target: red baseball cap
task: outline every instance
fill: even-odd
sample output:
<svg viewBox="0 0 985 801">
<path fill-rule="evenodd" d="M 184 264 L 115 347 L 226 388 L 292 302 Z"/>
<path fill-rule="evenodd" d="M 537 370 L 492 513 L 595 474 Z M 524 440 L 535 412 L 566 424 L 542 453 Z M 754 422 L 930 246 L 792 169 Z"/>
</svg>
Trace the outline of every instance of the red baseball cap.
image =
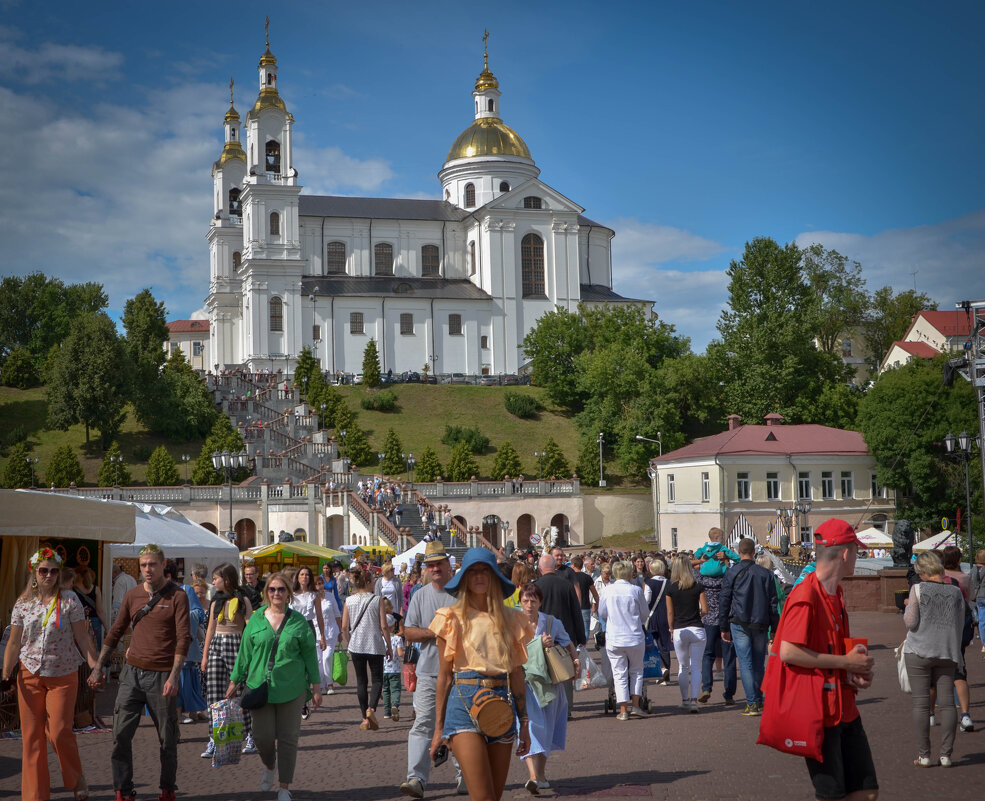
<svg viewBox="0 0 985 801">
<path fill-rule="evenodd" d="M 822 545 L 827 547 L 831 546 L 846 545 L 854 543 L 861 547 L 865 547 L 864 543 L 857 538 L 854 528 L 844 520 L 836 519 L 829 519 L 815 529 L 815 540 Z"/>
</svg>

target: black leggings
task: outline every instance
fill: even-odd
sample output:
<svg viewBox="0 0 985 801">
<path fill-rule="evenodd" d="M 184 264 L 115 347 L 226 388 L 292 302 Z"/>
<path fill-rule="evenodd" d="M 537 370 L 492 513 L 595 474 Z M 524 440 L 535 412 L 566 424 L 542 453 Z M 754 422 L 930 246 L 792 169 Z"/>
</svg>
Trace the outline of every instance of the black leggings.
<svg viewBox="0 0 985 801">
<path fill-rule="evenodd" d="M 350 652 L 349 656 L 356 674 L 357 686 L 357 695 L 362 715 L 365 719 L 368 708 L 376 709 L 381 698 L 383 681 L 384 655 L 365 654 Z M 370 694 L 367 689 L 370 678 L 372 682 L 371 693 L 373 703 L 369 702 Z"/>
</svg>

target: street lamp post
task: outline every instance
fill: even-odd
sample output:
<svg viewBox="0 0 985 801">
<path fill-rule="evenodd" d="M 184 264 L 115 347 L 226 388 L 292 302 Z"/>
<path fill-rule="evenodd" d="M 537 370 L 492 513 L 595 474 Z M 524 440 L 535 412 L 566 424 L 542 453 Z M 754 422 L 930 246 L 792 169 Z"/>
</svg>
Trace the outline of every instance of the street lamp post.
<svg viewBox="0 0 985 801">
<path fill-rule="evenodd" d="M 383 466 L 382 468 L 383 460 L 386 454 L 382 451 L 377 453 L 378 459 L 379 471 L 382 476 L 383 470 Z"/>
<path fill-rule="evenodd" d="M 414 473 L 416 465 L 416 459 L 412 453 L 410 453 L 407 458 L 406 461 L 408 480 L 412 480 Z"/>
<path fill-rule="evenodd" d="M 35 488 L 35 468 L 39 461 L 39 457 L 35 456 L 32 458 L 31 456 L 26 457 L 26 461 L 30 468 L 31 476 L 31 488 Z"/>
<path fill-rule="evenodd" d="M 796 524 L 799 518 L 800 528 L 804 527 L 804 518 L 810 513 L 812 506 L 810 501 L 797 501 L 790 509 L 779 507 L 776 510 L 777 517 L 783 524 L 785 528 L 789 529 L 792 527 L 797 528 Z M 798 529 L 798 542 L 802 542 L 802 537 Z"/>
<path fill-rule="evenodd" d="M 600 431 L 598 435 L 599 455 L 599 464 L 600 470 L 599 487 L 605 487 L 606 483 L 603 476 L 603 455 L 604 433 Z"/>
<path fill-rule="evenodd" d="M 538 472 L 537 476 L 539 480 L 542 476 L 542 462 L 545 452 L 541 451 L 535 450 L 533 455 L 537 461 L 538 465 Z"/>
<path fill-rule="evenodd" d="M 654 538 L 657 550 L 660 551 L 659 512 L 659 495 L 658 472 L 650 465 L 647 470 L 647 474 L 651 481 L 651 488 L 653 509 L 654 529 Z M 639 435 L 634 436 L 636 440 L 650 442 L 658 445 L 658 457 L 662 456 L 662 433 L 658 431 L 655 439 L 650 438 Z"/>
<path fill-rule="evenodd" d="M 969 466 L 972 455 L 973 447 L 977 442 L 977 438 L 971 437 L 966 429 L 956 438 L 950 431 L 944 439 L 948 456 L 964 463 L 966 491 L 966 513 L 969 553 L 975 554 L 974 548 L 970 501 L 970 479 Z M 954 450 L 957 443 L 958 449 Z"/>
<path fill-rule="evenodd" d="M 248 462 L 248 455 L 247 451 L 231 452 L 227 450 L 222 452 L 215 451 L 212 456 L 214 468 L 225 472 L 229 489 L 229 525 L 226 538 L 235 543 L 236 535 L 233 526 L 233 512 L 232 479 L 233 474 L 236 470 L 246 466 Z"/>
<path fill-rule="evenodd" d="M 340 457 L 344 460 L 344 456 L 345 440 L 347 432 L 344 428 L 338 432 L 339 436 L 341 449 L 340 452 Z"/>
<path fill-rule="evenodd" d="M 509 529 L 509 522 L 503 519 L 500 519 L 499 524 L 502 533 L 501 540 L 502 547 L 506 548 L 507 540 L 507 533 Z"/>
<path fill-rule="evenodd" d="M 188 471 L 188 464 L 192 457 L 188 454 L 183 454 L 181 458 L 184 463 L 185 471 L 185 482 L 187 485 L 189 480 Z"/>
<path fill-rule="evenodd" d="M 120 478 L 120 470 L 122 466 L 123 459 L 122 455 L 110 455 L 109 458 L 113 468 L 114 486 L 119 486 Z"/>
</svg>

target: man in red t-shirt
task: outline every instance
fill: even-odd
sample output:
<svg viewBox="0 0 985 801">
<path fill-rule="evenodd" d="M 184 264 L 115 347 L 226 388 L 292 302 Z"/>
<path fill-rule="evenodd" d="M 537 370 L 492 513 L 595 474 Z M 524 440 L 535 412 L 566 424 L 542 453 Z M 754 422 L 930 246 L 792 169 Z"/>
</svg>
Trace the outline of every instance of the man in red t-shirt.
<svg viewBox="0 0 985 801">
<path fill-rule="evenodd" d="M 878 796 L 878 785 L 870 748 L 855 701 L 856 691 L 871 686 L 874 662 L 863 645 L 857 645 L 845 654 L 844 639 L 850 636 L 840 582 L 843 577 L 853 575 L 860 542 L 849 523 L 832 518 L 819 526 L 815 532 L 817 557 L 815 573 L 795 588 L 785 602 L 781 624 L 782 639 L 778 653 L 782 662 L 836 675 L 838 681 L 825 683 L 823 691 L 824 737 L 822 748 L 823 763 L 808 757 L 807 763 L 818 800 L 874 801 Z"/>
</svg>

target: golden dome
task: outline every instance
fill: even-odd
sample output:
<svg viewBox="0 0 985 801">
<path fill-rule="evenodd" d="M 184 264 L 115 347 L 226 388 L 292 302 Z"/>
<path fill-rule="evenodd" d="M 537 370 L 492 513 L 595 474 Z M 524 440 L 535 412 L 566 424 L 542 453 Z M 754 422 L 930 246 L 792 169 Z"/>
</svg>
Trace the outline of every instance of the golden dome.
<svg viewBox="0 0 985 801">
<path fill-rule="evenodd" d="M 221 167 L 231 160 L 239 160 L 245 163 L 247 162 L 247 157 L 239 141 L 230 141 L 225 143 L 224 148 L 216 166 Z"/>
<path fill-rule="evenodd" d="M 231 103 L 230 107 L 226 113 L 224 120 L 226 122 L 240 121 L 240 116 Z"/>
<path fill-rule="evenodd" d="M 490 156 L 512 156 L 533 160 L 528 147 L 519 135 L 497 117 L 479 118 L 457 138 L 450 149 L 446 162 L 457 159 Z"/>
<path fill-rule="evenodd" d="M 499 87 L 498 81 L 488 67 L 488 63 L 486 63 L 484 69 L 477 79 L 475 86 L 475 92 L 481 92 L 490 89 L 498 89 Z"/>
<path fill-rule="evenodd" d="M 265 52 L 262 56 L 259 62 L 259 66 L 277 65 L 276 59 L 269 49 L 269 44 L 268 44 Z"/>
<path fill-rule="evenodd" d="M 248 116 L 260 114 L 264 109 L 271 108 L 275 108 L 287 113 L 286 105 L 283 100 L 279 95 L 276 89 L 270 88 L 262 88 L 256 101 Z"/>
</svg>

